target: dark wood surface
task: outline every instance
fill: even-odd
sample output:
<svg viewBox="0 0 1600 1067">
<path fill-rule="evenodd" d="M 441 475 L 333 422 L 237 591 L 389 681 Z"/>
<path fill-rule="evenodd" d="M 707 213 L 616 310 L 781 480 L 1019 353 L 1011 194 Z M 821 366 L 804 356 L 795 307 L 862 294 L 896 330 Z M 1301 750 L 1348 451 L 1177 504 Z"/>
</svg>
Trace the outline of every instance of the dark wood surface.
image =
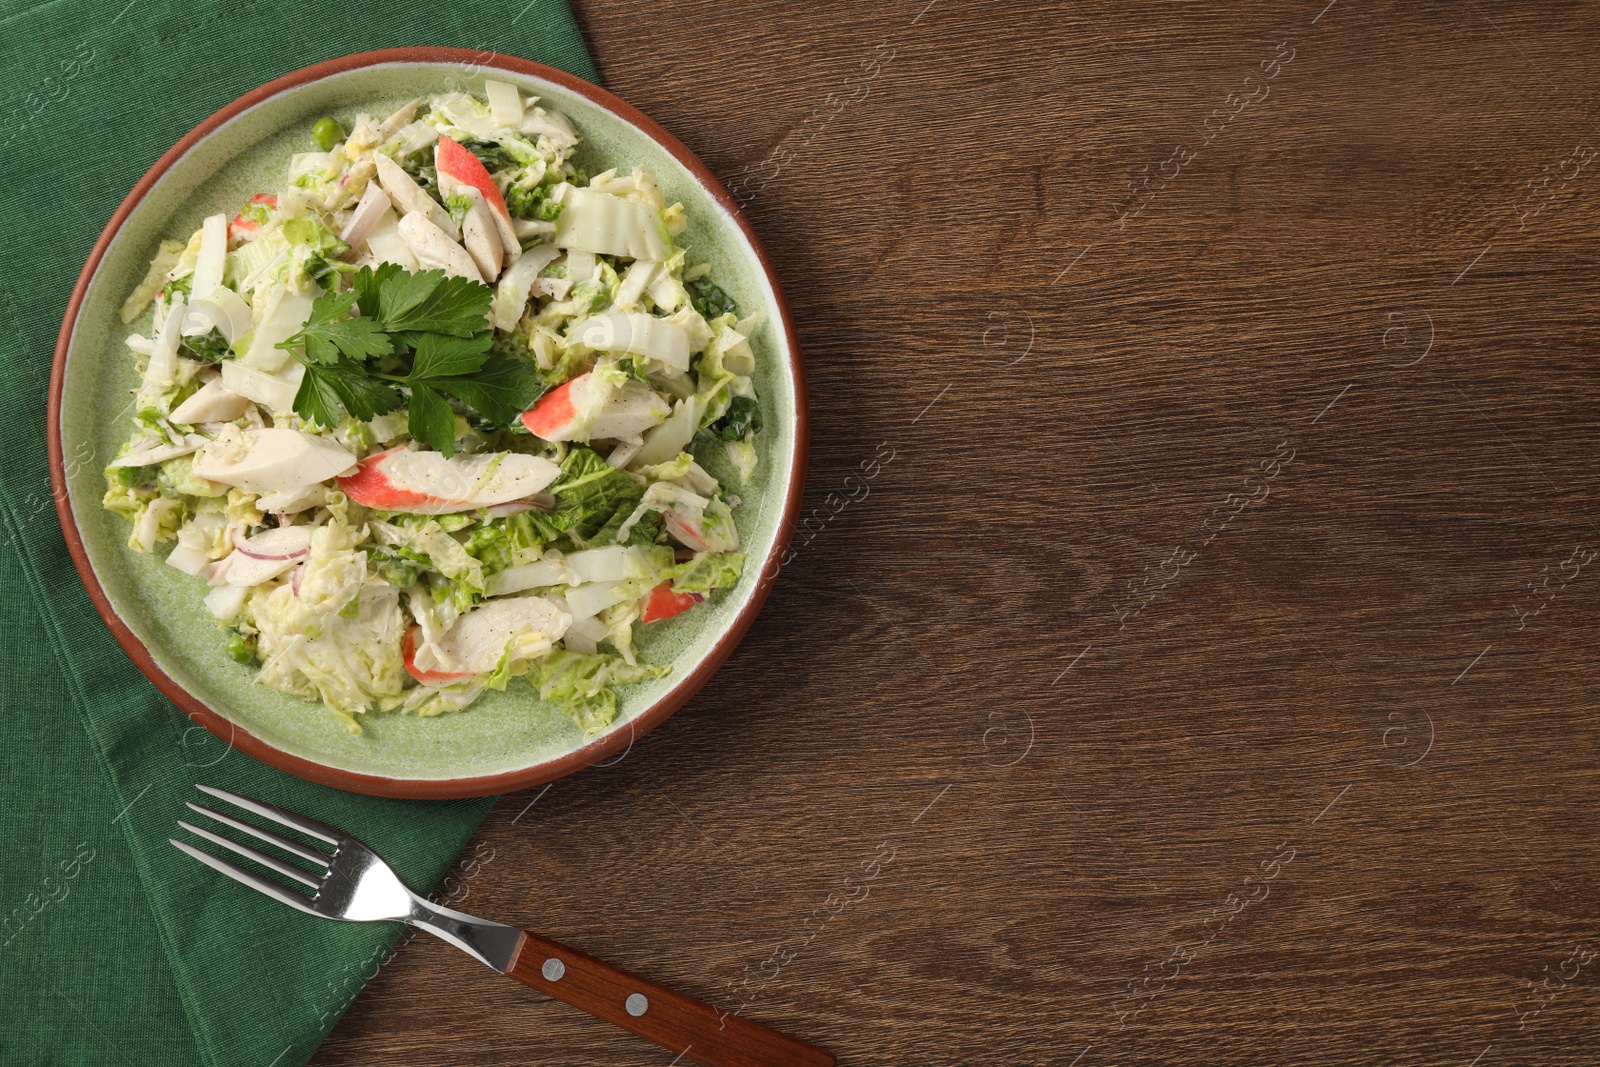
<svg viewBox="0 0 1600 1067">
<path fill-rule="evenodd" d="M 458 906 L 533 929 L 836 1052 L 841 1064 L 1428 1064 L 1594 1064 L 1600 1020 L 1597 662 L 1600 319 L 1600 10 L 1594 5 L 1303 3 L 776 3 L 631 0 L 577 6 L 607 86 L 661 121 L 744 195 L 795 307 L 812 387 L 811 528 L 750 635 L 710 687 L 618 762 L 500 802 L 447 892 Z M 382 968 L 314 1061 L 324 1067 L 373 1064 L 658 1064 L 671 1055 L 494 975 L 443 944 L 413 940 Z"/>
</svg>

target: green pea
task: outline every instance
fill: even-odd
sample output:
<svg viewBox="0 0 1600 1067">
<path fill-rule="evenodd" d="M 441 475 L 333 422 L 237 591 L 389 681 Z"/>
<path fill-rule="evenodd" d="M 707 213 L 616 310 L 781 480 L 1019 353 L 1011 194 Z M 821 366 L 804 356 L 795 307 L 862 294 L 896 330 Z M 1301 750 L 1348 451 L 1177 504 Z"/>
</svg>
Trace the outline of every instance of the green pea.
<svg viewBox="0 0 1600 1067">
<path fill-rule="evenodd" d="M 312 129 L 312 137 L 317 147 L 324 152 L 330 151 L 343 142 L 346 136 L 345 132 L 339 122 L 331 117 L 325 116 L 317 121 Z"/>
<path fill-rule="evenodd" d="M 227 654 L 234 660 L 243 664 L 253 664 L 256 659 L 254 650 L 248 639 L 238 632 L 233 632 L 229 638 L 226 647 Z"/>
</svg>

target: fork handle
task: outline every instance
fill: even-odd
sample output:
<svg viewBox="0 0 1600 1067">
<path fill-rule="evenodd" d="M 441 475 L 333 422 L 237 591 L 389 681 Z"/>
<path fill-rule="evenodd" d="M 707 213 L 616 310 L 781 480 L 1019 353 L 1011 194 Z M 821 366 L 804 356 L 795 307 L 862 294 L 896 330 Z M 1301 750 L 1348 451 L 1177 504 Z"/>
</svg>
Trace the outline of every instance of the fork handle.
<svg viewBox="0 0 1600 1067">
<path fill-rule="evenodd" d="M 828 1052 L 666 988 L 526 930 L 506 975 L 604 1021 L 608 1021 L 705 1067 L 834 1067 L 835 1057 Z"/>
</svg>

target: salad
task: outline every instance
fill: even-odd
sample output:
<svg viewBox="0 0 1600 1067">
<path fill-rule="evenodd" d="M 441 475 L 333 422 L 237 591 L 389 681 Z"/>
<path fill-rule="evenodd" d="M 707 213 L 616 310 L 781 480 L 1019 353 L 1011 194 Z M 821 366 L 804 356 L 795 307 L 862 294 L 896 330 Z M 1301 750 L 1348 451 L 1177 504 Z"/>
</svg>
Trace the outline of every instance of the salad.
<svg viewBox="0 0 1600 1067">
<path fill-rule="evenodd" d="M 131 436 L 107 469 L 104 504 L 130 522 L 129 544 L 196 578 L 195 592 L 221 624 L 216 653 L 257 667 L 257 682 L 323 705 L 357 733 L 364 714 L 397 711 L 427 716 L 461 710 L 520 675 L 589 733 L 616 719 L 615 687 L 667 673 L 635 655 L 634 628 L 672 618 L 738 583 L 744 563 L 733 513 L 741 501 L 698 462 L 713 450 L 742 485 L 753 472 L 763 413 L 752 384 L 754 315 L 744 318 L 678 241 L 687 220 L 644 168 L 587 175 L 572 160 L 580 139 L 569 120 L 506 83 L 487 81 L 482 96 L 453 92 L 411 101 L 389 116 L 317 121 L 307 150 L 291 156 L 284 186 L 207 218 L 186 241 L 165 241 L 121 311 L 138 374 Z"/>
</svg>

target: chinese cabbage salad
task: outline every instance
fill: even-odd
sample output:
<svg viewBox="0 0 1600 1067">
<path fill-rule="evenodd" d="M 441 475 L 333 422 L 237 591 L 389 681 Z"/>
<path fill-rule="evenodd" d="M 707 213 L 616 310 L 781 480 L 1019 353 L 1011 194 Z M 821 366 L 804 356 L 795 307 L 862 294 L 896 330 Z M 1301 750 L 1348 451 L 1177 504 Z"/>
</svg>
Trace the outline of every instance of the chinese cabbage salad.
<svg viewBox="0 0 1600 1067">
<path fill-rule="evenodd" d="M 131 435 L 106 472 L 105 506 L 129 520 L 129 545 L 195 577 L 195 595 L 219 621 L 218 653 L 255 667 L 260 684 L 321 704 L 359 733 L 363 715 L 388 711 L 428 716 L 461 710 L 519 677 L 591 733 L 617 718 L 616 687 L 667 673 L 635 654 L 634 629 L 665 621 L 736 585 L 745 566 L 733 513 L 740 499 L 698 462 L 717 449 L 742 485 L 754 470 L 763 410 L 753 387 L 755 315 L 744 317 L 677 240 L 687 225 L 682 204 L 668 204 L 648 170 L 586 174 L 571 159 L 580 139 L 569 121 L 509 84 L 489 81 L 482 95 L 454 92 L 412 101 L 388 116 L 318 121 L 306 149 L 288 160 L 286 183 L 209 217 L 185 240 L 166 240 L 121 310 L 138 375 Z"/>
</svg>

